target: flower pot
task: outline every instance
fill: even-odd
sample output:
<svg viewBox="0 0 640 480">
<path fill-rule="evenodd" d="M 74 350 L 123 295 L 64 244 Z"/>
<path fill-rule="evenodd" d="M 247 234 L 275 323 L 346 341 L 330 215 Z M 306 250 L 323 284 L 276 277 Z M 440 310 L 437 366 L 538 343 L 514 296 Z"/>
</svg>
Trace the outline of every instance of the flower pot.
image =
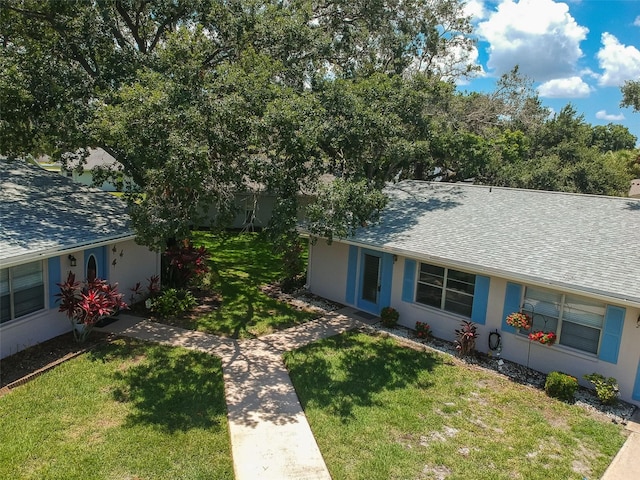
<svg viewBox="0 0 640 480">
<path fill-rule="evenodd" d="M 82 333 L 87 329 L 87 325 L 84 323 L 79 323 L 77 322 L 73 324 L 73 327 L 76 332 L 81 334 Z"/>
</svg>

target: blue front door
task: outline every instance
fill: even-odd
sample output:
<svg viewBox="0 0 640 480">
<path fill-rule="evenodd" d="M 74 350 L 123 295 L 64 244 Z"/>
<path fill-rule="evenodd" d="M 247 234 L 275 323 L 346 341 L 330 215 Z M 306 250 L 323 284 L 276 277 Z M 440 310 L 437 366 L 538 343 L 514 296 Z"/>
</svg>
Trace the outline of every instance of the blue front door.
<svg viewBox="0 0 640 480">
<path fill-rule="evenodd" d="M 633 392 L 632 393 L 632 399 L 638 401 L 640 401 L 640 361 L 639 361 L 636 373 L 636 375 Z"/>
<path fill-rule="evenodd" d="M 378 315 L 383 307 L 389 306 L 391 294 L 391 287 L 393 263 L 393 255 L 366 249 L 361 249 L 360 251 L 358 292 L 357 293 L 356 304 L 359 309 Z"/>
<path fill-rule="evenodd" d="M 369 311 L 377 314 L 380 308 L 379 301 L 381 286 L 380 280 L 381 266 L 381 256 L 372 252 L 363 251 L 361 258 L 360 281 L 360 286 L 358 300 L 358 307 L 363 310 Z"/>
</svg>

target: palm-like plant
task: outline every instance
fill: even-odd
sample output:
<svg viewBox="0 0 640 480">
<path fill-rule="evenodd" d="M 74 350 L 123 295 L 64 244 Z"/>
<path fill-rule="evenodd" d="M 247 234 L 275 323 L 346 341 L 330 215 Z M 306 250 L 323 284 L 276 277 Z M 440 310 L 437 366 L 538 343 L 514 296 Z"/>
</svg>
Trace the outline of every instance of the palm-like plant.
<svg viewBox="0 0 640 480">
<path fill-rule="evenodd" d="M 96 279 L 82 283 L 75 280 L 75 274 L 69 272 L 66 281 L 58 284 L 61 292 L 56 295 L 60 304 L 59 311 L 64 312 L 71 322 L 74 337 L 79 343 L 84 342 L 95 325 L 100 319 L 113 314 L 120 309 L 124 309 L 128 306 L 123 300 L 123 294 L 118 293 L 117 285 L 108 284 L 104 279 Z"/>
</svg>

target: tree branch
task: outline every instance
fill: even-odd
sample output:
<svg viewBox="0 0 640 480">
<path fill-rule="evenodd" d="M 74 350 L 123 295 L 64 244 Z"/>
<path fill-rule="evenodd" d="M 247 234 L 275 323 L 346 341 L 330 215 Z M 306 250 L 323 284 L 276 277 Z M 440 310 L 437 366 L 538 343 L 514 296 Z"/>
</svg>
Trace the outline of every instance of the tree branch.
<svg viewBox="0 0 640 480">
<path fill-rule="evenodd" d="M 147 53 L 147 48 L 146 41 L 139 36 L 139 30 L 138 26 L 134 23 L 122 3 L 122 1 L 118 0 L 115 4 L 116 9 L 125 22 L 129 29 L 141 53 Z"/>
</svg>

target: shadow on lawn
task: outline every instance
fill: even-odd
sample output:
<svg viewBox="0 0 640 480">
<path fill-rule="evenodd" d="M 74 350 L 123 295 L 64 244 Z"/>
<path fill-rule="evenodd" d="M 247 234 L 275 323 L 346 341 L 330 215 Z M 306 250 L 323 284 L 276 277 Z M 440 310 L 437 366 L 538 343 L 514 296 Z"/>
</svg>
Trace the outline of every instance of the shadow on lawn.
<svg viewBox="0 0 640 480">
<path fill-rule="evenodd" d="M 122 362 L 114 374 L 113 398 L 119 402 L 129 403 L 132 408 L 125 421 L 125 425 L 149 424 L 170 432 L 194 429 L 217 429 L 226 427 L 220 424 L 220 417 L 226 415 L 226 407 L 221 363 L 219 359 L 203 353 L 143 343 L 128 339 L 123 339 L 91 352 L 91 356 L 94 361 Z"/>
<path fill-rule="evenodd" d="M 353 418 L 353 407 L 382 405 L 376 398 L 376 394 L 385 390 L 399 389 L 414 384 L 422 388 L 428 388 L 432 383 L 419 379 L 420 372 L 432 370 L 443 361 L 435 354 L 399 346 L 394 340 L 354 333 L 347 333 L 303 348 L 299 352 L 305 356 L 302 362 L 290 362 L 289 358 L 296 357 L 297 351 L 285 354 L 286 362 L 304 408 L 309 404 L 327 408 L 340 417 L 343 424 Z"/>
</svg>

